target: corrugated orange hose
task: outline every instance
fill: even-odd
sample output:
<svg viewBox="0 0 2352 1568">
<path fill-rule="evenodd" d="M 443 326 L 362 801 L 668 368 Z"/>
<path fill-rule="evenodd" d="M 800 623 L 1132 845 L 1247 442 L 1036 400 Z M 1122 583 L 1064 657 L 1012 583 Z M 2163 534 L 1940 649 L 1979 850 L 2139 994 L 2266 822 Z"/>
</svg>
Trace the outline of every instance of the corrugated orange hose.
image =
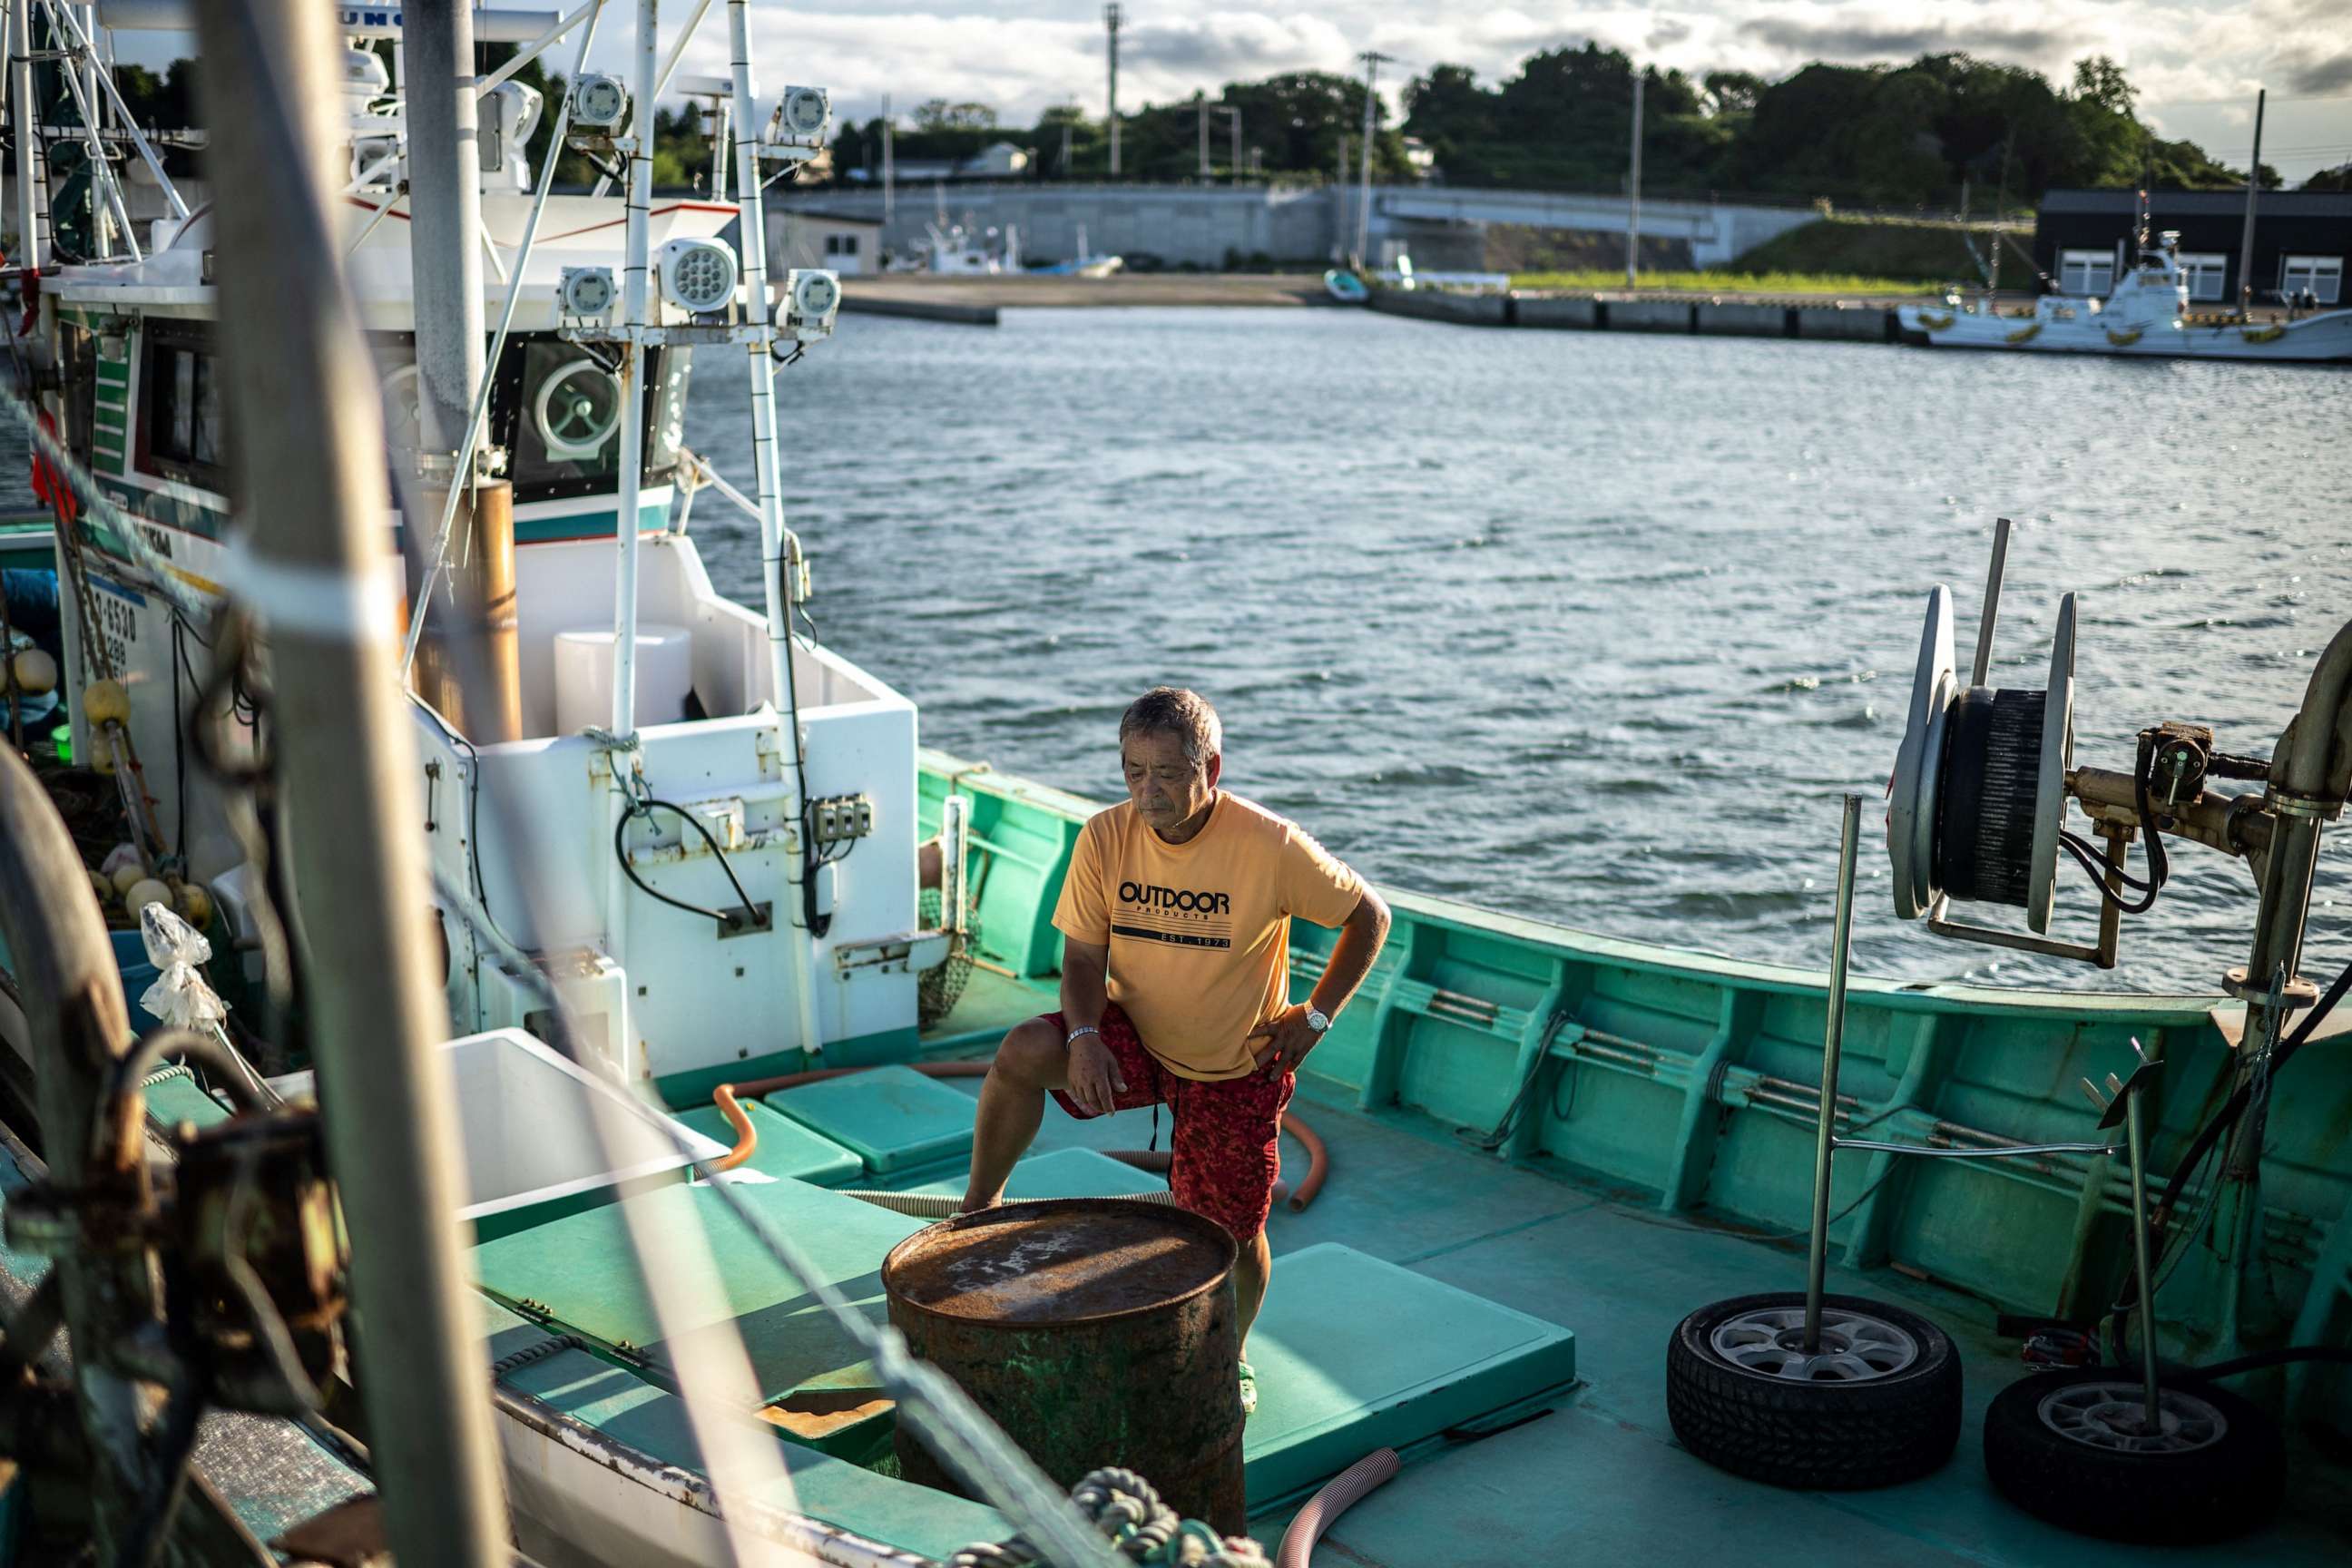
<svg viewBox="0 0 2352 1568">
<path fill-rule="evenodd" d="M 1282 1116 L 1281 1130 L 1297 1140 L 1309 1157 L 1308 1173 L 1287 1196 L 1287 1207 L 1293 1212 L 1303 1212 L 1314 1202 L 1329 1173 L 1328 1151 L 1320 1136 L 1295 1113 L 1286 1110 Z M 737 1093 L 757 1097 L 799 1085 L 830 1079 L 869 1069 L 865 1068 L 834 1068 L 814 1069 L 748 1081 L 713 1092 L 715 1101 L 722 1092 Z M 979 1060 L 908 1064 L 928 1077 L 945 1079 L 986 1077 L 990 1064 Z"/>
<path fill-rule="evenodd" d="M 757 1131 L 737 1100 L 734 1085 L 721 1084 L 713 1089 L 712 1099 L 737 1134 L 737 1142 L 732 1150 L 709 1166 L 713 1173 L 732 1170 L 747 1163 L 755 1154 L 758 1142 Z"/>
</svg>

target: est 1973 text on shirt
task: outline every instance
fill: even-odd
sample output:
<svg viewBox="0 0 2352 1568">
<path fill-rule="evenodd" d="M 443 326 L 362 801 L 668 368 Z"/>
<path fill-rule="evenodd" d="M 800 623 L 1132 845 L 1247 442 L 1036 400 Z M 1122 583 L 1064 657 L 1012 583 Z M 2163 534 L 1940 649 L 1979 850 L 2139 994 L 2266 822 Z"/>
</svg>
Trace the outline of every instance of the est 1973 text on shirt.
<svg viewBox="0 0 2352 1568">
<path fill-rule="evenodd" d="M 1096 815 L 1080 831 L 1053 924 L 1071 940 L 1109 948 L 1108 996 L 1126 1012 L 1151 1055 L 1180 1077 L 1211 1080 L 1242 1077 L 1255 1068 L 1245 1037 L 1288 1005 L 1287 936 L 1291 918 L 1331 928 L 1345 923 L 1365 891 L 1362 880 L 1296 825 L 1246 799 L 1220 791 L 1204 827 L 1184 845 L 1167 844 L 1125 802 Z"/>
</svg>

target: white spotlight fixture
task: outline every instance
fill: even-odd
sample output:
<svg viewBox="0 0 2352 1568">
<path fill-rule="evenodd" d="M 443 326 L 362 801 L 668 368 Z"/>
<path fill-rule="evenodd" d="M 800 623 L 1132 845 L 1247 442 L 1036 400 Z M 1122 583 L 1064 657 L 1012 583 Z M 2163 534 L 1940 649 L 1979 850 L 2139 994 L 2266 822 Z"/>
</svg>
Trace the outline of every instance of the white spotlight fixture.
<svg viewBox="0 0 2352 1568">
<path fill-rule="evenodd" d="M 722 243 L 709 238 L 678 238 L 667 242 L 659 251 L 658 270 L 662 295 L 674 305 L 693 314 L 704 314 L 725 309 L 735 294 L 739 268 L 733 251 Z"/>
</svg>

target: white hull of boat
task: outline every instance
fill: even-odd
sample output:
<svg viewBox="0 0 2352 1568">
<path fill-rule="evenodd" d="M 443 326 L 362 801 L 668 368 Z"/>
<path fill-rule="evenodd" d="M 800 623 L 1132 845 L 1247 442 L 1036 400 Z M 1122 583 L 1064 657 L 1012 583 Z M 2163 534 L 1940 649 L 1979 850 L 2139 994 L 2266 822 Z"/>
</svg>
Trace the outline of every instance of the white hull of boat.
<svg viewBox="0 0 2352 1568">
<path fill-rule="evenodd" d="M 2073 320 L 1992 316 L 1936 307 L 1905 306 L 1898 312 L 1902 331 L 1933 346 L 2156 358 L 2184 358 L 2287 363 L 2352 363 L 2352 310 L 2333 311 L 2288 323 L 2206 325 L 2177 321 L 2148 326 L 2128 326 L 2086 312 Z"/>
</svg>

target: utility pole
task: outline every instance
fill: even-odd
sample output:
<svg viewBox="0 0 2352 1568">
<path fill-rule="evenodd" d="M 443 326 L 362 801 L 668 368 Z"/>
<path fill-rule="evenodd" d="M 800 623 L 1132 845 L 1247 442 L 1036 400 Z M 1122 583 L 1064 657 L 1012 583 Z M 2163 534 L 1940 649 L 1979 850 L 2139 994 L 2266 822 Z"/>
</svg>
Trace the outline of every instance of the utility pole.
<svg viewBox="0 0 2352 1568">
<path fill-rule="evenodd" d="M 428 956 L 429 873 L 410 812 L 416 769 L 390 605 L 379 598 L 386 473 L 379 395 L 337 239 L 340 174 L 326 163 L 341 134 L 336 16 L 324 6 L 201 0 L 197 58 L 216 168 L 236 172 L 215 183 L 221 336 L 241 460 L 239 513 L 252 560 L 239 578 L 269 631 L 278 724 L 317 743 L 279 748 L 276 773 L 287 804 L 292 886 L 333 889 L 332 909 L 313 909 L 301 953 L 326 1140 L 352 1240 L 352 1306 L 367 1329 L 356 1345 L 388 1545 L 400 1562 L 483 1568 L 512 1559 L 486 1372 L 456 1213 L 465 1191 L 457 1110 L 442 1052 L 448 1017 Z M 439 120 L 438 146 L 459 144 L 450 121 L 473 122 L 472 52 L 450 47 L 469 2 L 409 6 L 408 42 L 438 33 L 411 80 L 409 126 Z M 480 242 L 468 229 L 455 243 L 470 257 Z M 460 397 L 451 441 L 471 411 Z"/>
<path fill-rule="evenodd" d="M 1626 285 L 1630 289 L 1637 285 L 1645 71 L 1637 67 L 1633 78 L 1633 87 L 1626 259 Z"/>
<path fill-rule="evenodd" d="M 1122 18 L 1121 6 L 1115 0 L 1103 10 L 1108 32 L 1108 172 L 1115 179 L 1120 173 L 1120 130 L 1117 102 L 1118 37 Z"/>
<path fill-rule="evenodd" d="M 894 126 L 891 97 L 885 93 L 882 107 L 882 139 L 883 216 L 886 226 L 894 217 L 895 193 Z"/>
<path fill-rule="evenodd" d="M 1347 247 L 1347 195 L 1349 180 L 1349 138 L 1343 134 L 1338 140 L 1337 172 L 1333 191 L 1333 243 L 1331 248 L 1331 258 L 1336 265 L 1344 259 Z"/>
<path fill-rule="evenodd" d="M 2247 182 L 2245 212 L 2239 273 L 2242 319 L 2250 315 L 2252 292 L 2252 272 L 2256 219 L 2256 206 L 2260 175 L 2260 155 L 2266 89 L 2258 89 L 2252 153 Z"/>
<path fill-rule="evenodd" d="M 1242 176 L 1242 139 L 1241 112 L 1238 106 L 1221 106 L 1221 111 L 1228 117 L 1230 136 L 1229 166 L 1229 179 L 1237 183 Z"/>
<path fill-rule="evenodd" d="M 1195 98 L 1192 106 L 1195 114 L 1198 142 L 1198 176 L 1204 184 L 1210 178 L 1211 167 L 1209 152 L 1208 109 L 1202 89 L 1196 89 Z"/>
<path fill-rule="evenodd" d="M 1077 105 L 1072 101 L 1062 122 L 1060 159 L 1057 167 L 1057 177 L 1066 183 L 1071 177 L 1073 126 L 1077 115 Z"/>
<path fill-rule="evenodd" d="M 1378 101 L 1374 89 L 1378 65 L 1394 58 L 1376 50 L 1366 50 L 1359 55 L 1367 67 L 1365 117 L 1360 155 L 1361 193 L 1359 206 L 1355 257 L 1355 265 L 1360 270 L 1364 267 L 1368 248 L 1371 170 L 1373 166 Z"/>
</svg>

